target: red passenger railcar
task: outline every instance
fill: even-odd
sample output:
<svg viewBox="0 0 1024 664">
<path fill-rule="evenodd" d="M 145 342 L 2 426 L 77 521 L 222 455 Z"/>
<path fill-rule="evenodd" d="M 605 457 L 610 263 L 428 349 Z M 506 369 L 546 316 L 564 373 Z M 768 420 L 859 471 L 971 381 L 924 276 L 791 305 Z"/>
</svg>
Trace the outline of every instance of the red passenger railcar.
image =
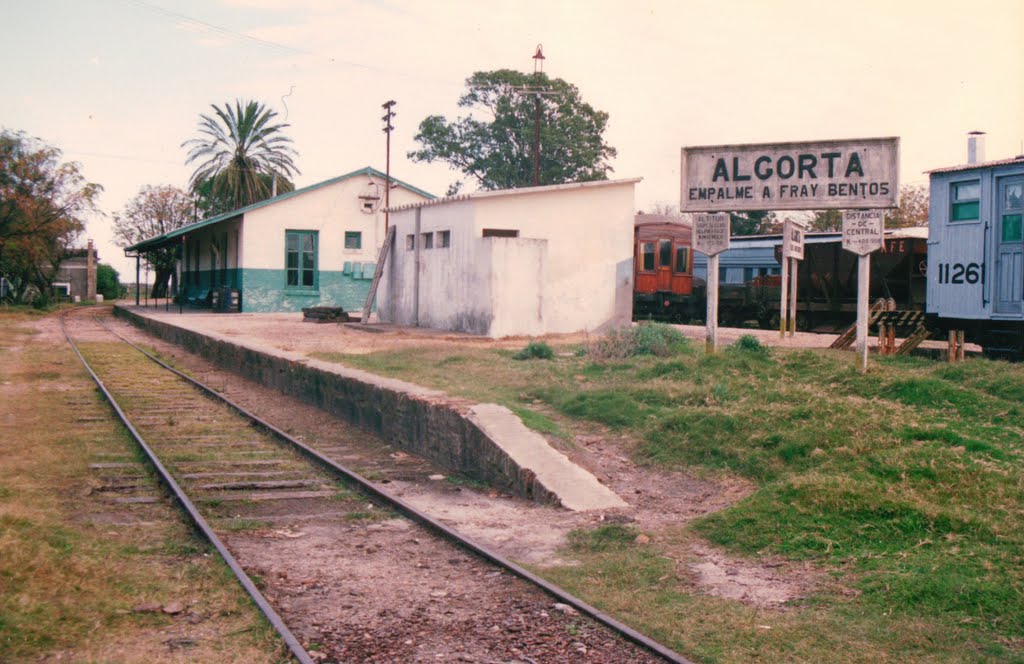
<svg viewBox="0 0 1024 664">
<path fill-rule="evenodd" d="M 635 219 L 634 248 L 634 318 L 685 321 L 694 316 L 692 233 L 692 226 L 688 221 L 666 215 L 640 214 Z"/>
</svg>

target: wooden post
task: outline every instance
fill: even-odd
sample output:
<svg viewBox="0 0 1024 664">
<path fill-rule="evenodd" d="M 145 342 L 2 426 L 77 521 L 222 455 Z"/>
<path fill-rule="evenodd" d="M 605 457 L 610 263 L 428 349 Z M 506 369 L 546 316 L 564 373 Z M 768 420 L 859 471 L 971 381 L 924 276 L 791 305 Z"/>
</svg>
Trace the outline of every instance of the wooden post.
<svg viewBox="0 0 1024 664">
<path fill-rule="evenodd" d="M 797 259 L 791 257 L 790 272 L 791 285 L 790 283 L 789 302 L 790 315 L 789 322 L 789 336 L 795 336 L 797 316 L 798 270 L 799 272 L 799 265 Z"/>
<path fill-rule="evenodd" d="M 957 356 L 959 361 L 963 361 L 965 358 L 965 351 L 964 347 L 965 343 L 965 334 L 964 330 L 957 330 Z"/>
<path fill-rule="evenodd" d="M 956 361 L 956 354 L 955 345 L 956 343 L 957 331 L 950 329 L 948 335 L 948 340 L 947 361 L 952 363 Z"/>
<path fill-rule="evenodd" d="M 858 279 L 856 348 L 859 361 L 859 370 L 862 374 L 867 372 L 868 360 L 868 310 L 870 263 L 870 254 L 858 255 Z M 880 331 L 879 335 L 880 341 L 882 336 Z"/>
<path fill-rule="evenodd" d="M 782 261 L 781 289 L 780 300 L 780 337 L 784 339 L 786 332 L 788 323 L 787 319 L 788 305 L 788 295 L 789 267 L 790 259 L 783 256 Z"/>
<path fill-rule="evenodd" d="M 717 351 L 718 304 L 719 284 L 719 254 L 708 255 L 707 292 L 706 335 L 706 353 L 713 353 Z"/>
</svg>

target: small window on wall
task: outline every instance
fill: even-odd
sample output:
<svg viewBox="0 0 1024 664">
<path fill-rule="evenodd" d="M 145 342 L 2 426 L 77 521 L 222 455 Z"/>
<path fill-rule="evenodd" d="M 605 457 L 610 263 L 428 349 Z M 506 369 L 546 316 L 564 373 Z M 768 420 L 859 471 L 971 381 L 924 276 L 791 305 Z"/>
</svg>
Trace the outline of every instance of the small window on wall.
<svg viewBox="0 0 1024 664">
<path fill-rule="evenodd" d="M 953 183 L 951 187 L 951 222 L 972 221 L 980 220 L 980 182 L 974 181 L 970 182 Z"/>
<path fill-rule="evenodd" d="M 437 233 L 438 239 L 438 248 L 446 248 L 450 247 L 450 231 L 446 230 L 444 231 L 440 231 Z"/>
<path fill-rule="evenodd" d="M 408 234 L 406 237 L 406 250 L 414 250 L 416 245 L 416 238 L 414 234 Z"/>
<path fill-rule="evenodd" d="M 427 233 L 422 233 L 422 245 L 423 249 L 433 249 L 433 235 L 432 231 Z"/>
<path fill-rule="evenodd" d="M 676 258 L 675 273 L 688 273 L 690 268 L 689 257 L 689 248 L 682 245 L 676 245 Z"/>
<path fill-rule="evenodd" d="M 512 229 L 489 229 L 486 228 L 482 230 L 482 237 L 497 237 L 514 238 L 519 237 L 519 231 Z"/>
<path fill-rule="evenodd" d="M 355 231 L 345 231 L 344 248 L 347 249 L 352 249 L 356 250 L 361 249 L 361 232 Z"/>
<path fill-rule="evenodd" d="M 645 242 L 641 244 L 642 270 L 647 271 L 653 271 L 655 264 L 655 246 L 653 242 Z"/>
</svg>

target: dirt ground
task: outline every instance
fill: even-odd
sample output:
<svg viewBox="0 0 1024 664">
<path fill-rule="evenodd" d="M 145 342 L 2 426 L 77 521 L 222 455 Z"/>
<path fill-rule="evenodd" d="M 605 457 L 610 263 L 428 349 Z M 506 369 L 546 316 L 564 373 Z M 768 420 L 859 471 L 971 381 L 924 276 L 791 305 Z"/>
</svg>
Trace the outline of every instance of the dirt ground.
<svg viewBox="0 0 1024 664">
<path fill-rule="evenodd" d="M 609 522 L 630 523 L 660 543 L 676 563 L 680 576 L 707 593 L 744 602 L 758 608 L 784 610 L 787 602 L 799 599 L 816 587 L 817 578 L 807 566 L 771 561 L 760 564 L 730 556 L 701 541 L 675 542 L 675 537 L 662 536 L 691 520 L 735 503 L 754 490 L 747 481 L 715 479 L 639 466 L 629 458 L 628 441 L 597 425 L 575 439 L 576 446 L 559 448 L 616 492 L 630 505 L 626 509 L 579 513 L 539 505 L 493 492 L 443 481 L 445 471 L 349 427 L 318 410 L 234 376 L 145 335 L 122 323 L 117 329 L 160 348 L 232 397 L 248 404 L 285 429 L 327 448 L 344 440 L 362 440 L 357 452 L 349 446 L 341 463 L 379 475 L 386 466 L 380 486 L 487 547 L 515 561 L 540 566 L 573 564 L 561 554 L 570 530 Z M 154 317 L 247 345 L 303 355 L 316 352 L 368 353 L 383 350 L 424 347 L 522 348 L 524 338 L 489 339 L 465 334 L 383 325 L 367 331 L 367 326 L 305 323 L 299 314 L 252 314 L 166 313 L 149 311 Z M 720 340 L 724 345 L 749 332 L 773 344 L 827 348 L 834 336 L 802 333 L 783 340 L 776 331 L 722 329 Z M 548 344 L 585 343 L 587 334 L 546 336 Z M 677 326 L 689 337 L 704 339 L 703 326 Z"/>
</svg>

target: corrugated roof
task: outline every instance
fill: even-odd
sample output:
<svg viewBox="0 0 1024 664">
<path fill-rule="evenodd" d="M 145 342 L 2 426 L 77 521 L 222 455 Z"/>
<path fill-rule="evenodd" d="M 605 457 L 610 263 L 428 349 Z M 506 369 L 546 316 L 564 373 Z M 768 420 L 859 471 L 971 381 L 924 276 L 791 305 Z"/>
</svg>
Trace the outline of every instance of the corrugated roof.
<svg viewBox="0 0 1024 664">
<path fill-rule="evenodd" d="M 368 166 L 356 171 L 269 198 L 247 206 L 193 223 L 155 237 L 149 238 L 126 248 L 126 251 L 144 251 L 158 248 L 181 236 L 212 225 L 240 216 L 257 209 L 278 203 L 291 198 L 358 176 L 386 178 L 386 174 L 372 167 Z M 437 198 L 428 192 L 391 177 L 392 182 L 422 196 L 432 199 Z"/>
<path fill-rule="evenodd" d="M 394 212 L 461 201 L 506 196 L 541 193 L 556 191 L 626 184 L 634 184 L 640 182 L 643 178 L 634 178 L 615 180 L 602 180 L 582 182 L 576 182 L 561 184 L 498 190 L 482 191 L 434 199 L 429 201 L 406 204 L 399 206 L 391 207 L 389 211 Z"/>
<path fill-rule="evenodd" d="M 975 170 L 1004 165 L 1020 164 L 1024 167 L 1024 155 L 1016 156 L 1018 157 L 987 162 L 970 164 L 965 164 L 957 166 L 947 167 L 925 171 L 926 174 L 936 174 Z"/>
</svg>

